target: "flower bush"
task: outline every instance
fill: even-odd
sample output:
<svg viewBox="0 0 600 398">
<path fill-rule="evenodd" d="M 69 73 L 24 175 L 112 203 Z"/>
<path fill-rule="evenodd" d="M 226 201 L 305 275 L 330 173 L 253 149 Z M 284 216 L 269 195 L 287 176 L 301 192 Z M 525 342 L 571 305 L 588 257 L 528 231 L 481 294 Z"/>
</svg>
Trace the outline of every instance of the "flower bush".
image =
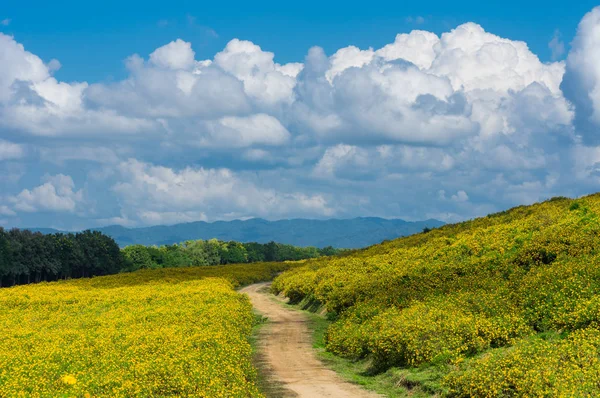
<svg viewBox="0 0 600 398">
<path fill-rule="evenodd" d="M 376 370 L 383 371 L 392 366 L 411 367 L 441 364 L 452 371 L 444 383 L 446 393 L 459 396 L 597 396 L 600 392 L 597 375 L 597 346 L 600 323 L 600 193 L 575 200 L 558 198 L 530 206 L 522 206 L 503 212 L 388 242 L 342 256 L 308 261 L 305 266 L 284 273 L 275 279 L 274 290 L 301 300 L 306 297 L 314 297 L 337 316 L 326 335 L 327 350 L 352 359 L 370 358 Z M 548 334 L 559 336 L 550 342 L 539 337 Z"/>
</svg>

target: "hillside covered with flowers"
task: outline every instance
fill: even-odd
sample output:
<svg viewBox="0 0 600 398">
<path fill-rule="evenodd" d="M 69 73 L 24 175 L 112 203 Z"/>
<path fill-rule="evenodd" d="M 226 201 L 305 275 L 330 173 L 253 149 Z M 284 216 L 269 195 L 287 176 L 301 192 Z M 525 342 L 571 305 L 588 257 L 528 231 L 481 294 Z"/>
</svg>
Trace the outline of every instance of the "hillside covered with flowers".
<svg viewBox="0 0 600 398">
<path fill-rule="evenodd" d="M 322 304 L 335 321 L 328 329 L 326 337 L 327 350 L 340 356 L 370 361 L 373 374 L 393 368 L 434 368 L 443 375 L 430 392 L 462 397 L 477 396 L 600 396 L 600 193 L 574 200 L 560 197 L 530 206 L 523 206 L 469 221 L 451 225 L 385 243 L 343 256 L 314 260 L 301 267 L 284 273 L 274 280 L 273 288 L 276 293 L 283 293 L 295 302 L 310 301 Z"/>
</svg>

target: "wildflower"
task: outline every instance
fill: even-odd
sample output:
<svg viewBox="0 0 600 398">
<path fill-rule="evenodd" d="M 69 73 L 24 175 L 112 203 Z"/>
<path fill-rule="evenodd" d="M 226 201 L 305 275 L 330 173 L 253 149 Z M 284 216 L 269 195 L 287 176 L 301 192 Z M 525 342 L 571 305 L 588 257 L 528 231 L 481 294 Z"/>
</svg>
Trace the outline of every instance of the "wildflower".
<svg viewBox="0 0 600 398">
<path fill-rule="evenodd" d="M 61 377 L 61 381 L 65 384 L 70 385 L 75 385 L 77 382 L 76 378 L 72 375 L 65 375 Z"/>
</svg>

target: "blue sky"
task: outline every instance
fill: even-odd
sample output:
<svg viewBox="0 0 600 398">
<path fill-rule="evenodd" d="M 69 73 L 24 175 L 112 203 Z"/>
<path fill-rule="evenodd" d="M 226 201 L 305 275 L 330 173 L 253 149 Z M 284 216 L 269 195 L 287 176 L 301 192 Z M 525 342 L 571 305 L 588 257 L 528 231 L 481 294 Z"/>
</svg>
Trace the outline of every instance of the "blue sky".
<svg viewBox="0 0 600 398">
<path fill-rule="evenodd" d="M 566 43 L 571 41 L 581 17 L 598 3 L 591 1 L 520 1 L 512 0 L 491 2 L 477 1 L 438 1 L 416 2 L 389 1 L 373 2 L 367 5 L 363 2 L 307 1 L 296 3 L 274 1 L 248 2 L 105 1 L 100 2 L 64 1 L 57 3 L 34 0 L 27 2 L 9 2 L 3 5 L 0 17 L 12 19 L 10 25 L 2 28 L 4 32 L 13 34 L 31 51 L 46 60 L 58 58 L 64 66 L 55 76 L 67 80 L 99 81 L 126 76 L 122 60 L 133 53 L 148 54 L 156 48 L 177 38 L 192 42 L 197 55 L 208 58 L 223 48 L 230 39 L 237 38 L 253 41 L 263 48 L 276 54 L 276 61 L 284 63 L 300 61 L 311 46 L 322 46 L 328 54 L 348 45 L 380 47 L 390 42 L 397 33 L 408 32 L 414 29 L 425 29 L 439 34 L 464 22 L 477 22 L 489 31 L 506 38 L 526 41 L 534 52 L 544 61 L 550 60 L 551 54 L 548 44 L 557 29 L 561 32 Z M 425 20 L 421 23 L 416 23 L 419 17 Z"/>
<path fill-rule="evenodd" d="M 600 10 L 591 2 L 504 1 L 398 2 L 354 3 L 350 2 L 256 3 L 74 2 L 32 2 L 9 2 L 0 12 L 0 226 L 34 226 L 73 229 L 112 224 L 136 226 L 192 221 L 260 217 L 271 219 L 373 216 L 456 221 L 559 195 L 574 196 L 600 191 Z"/>
</svg>

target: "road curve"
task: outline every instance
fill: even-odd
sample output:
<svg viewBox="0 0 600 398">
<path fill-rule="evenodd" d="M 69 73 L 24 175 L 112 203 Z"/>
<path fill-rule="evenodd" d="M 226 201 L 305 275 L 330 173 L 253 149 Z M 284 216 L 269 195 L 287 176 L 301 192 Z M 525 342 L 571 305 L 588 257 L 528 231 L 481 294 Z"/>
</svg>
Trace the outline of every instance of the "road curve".
<svg viewBox="0 0 600 398">
<path fill-rule="evenodd" d="M 269 376 L 285 390 L 285 396 L 291 396 L 311 398 L 325 397 L 348 398 L 360 397 L 371 398 L 380 395 L 363 390 L 356 385 L 343 381 L 335 372 L 324 367 L 322 363 L 316 357 L 312 344 L 312 337 L 307 324 L 308 320 L 304 313 L 288 309 L 276 302 L 268 292 L 269 283 L 260 283 L 245 287 L 239 291 L 248 295 L 255 309 L 268 318 L 269 322 L 262 330 L 259 336 L 259 343 L 261 354 L 269 371 Z"/>
</svg>

